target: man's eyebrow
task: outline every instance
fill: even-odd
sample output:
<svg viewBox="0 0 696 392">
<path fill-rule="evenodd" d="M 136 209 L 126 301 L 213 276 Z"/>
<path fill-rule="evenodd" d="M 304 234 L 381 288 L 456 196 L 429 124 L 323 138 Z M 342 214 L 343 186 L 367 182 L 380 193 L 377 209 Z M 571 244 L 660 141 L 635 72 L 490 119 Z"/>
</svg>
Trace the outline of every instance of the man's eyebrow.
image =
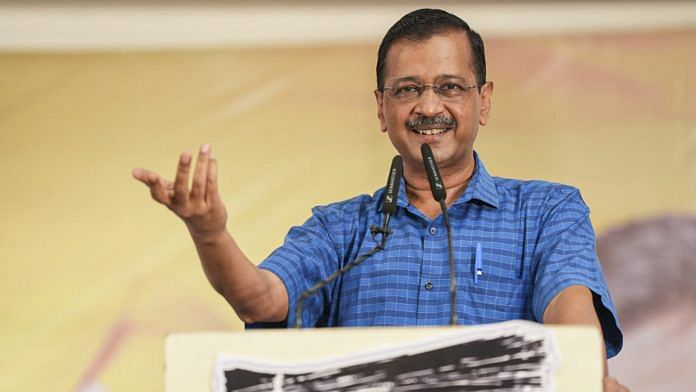
<svg viewBox="0 0 696 392">
<path fill-rule="evenodd" d="M 441 74 L 443 75 L 438 75 L 436 78 L 436 80 L 447 79 L 458 79 L 464 81 L 467 79 L 459 75 L 449 74 Z"/>
<path fill-rule="evenodd" d="M 423 81 L 420 77 L 416 76 L 408 75 L 410 76 L 388 78 L 388 80 L 392 80 L 396 83 L 403 82 L 417 82 L 419 83 Z M 466 81 L 466 78 L 459 75 L 451 74 L 441 74 L 436 76 L 434 80 L 451 79 L 456 79 Z"/>
<path fill-rule="evenodd" d="M 402 77 L 397 77 L 391 78 L 389 79 L 393 79 L 393 81 L 397 83 L 400 82 L 409 81 L 416 82 L 420 82 L 421 80 L 419 77 L 415 76 L 406 76 Z"/>
</svg>

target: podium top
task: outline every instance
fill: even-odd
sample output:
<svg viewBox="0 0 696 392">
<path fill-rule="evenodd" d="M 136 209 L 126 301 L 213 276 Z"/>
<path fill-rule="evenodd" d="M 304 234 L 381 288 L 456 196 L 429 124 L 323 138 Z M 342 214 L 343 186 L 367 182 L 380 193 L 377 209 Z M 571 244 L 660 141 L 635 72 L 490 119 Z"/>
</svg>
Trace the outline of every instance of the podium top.
<svg viewBox="0 0 696 392">
<path fill-rule="evenodd" d="M 543 325 L 524 321 L 514 321 L 489 325 L 446 327 L 395 327 L 292 329 L 256 330 L 233 332 L 178 333 L 167 336 L 165 342 L 165 392 L 211 391 L 214 365 L 217 358 L 222 355 L 242 356 L 251 360 L 291 363 L 310 362 L 364 352 L 378 352 L 382 350 L 392 350 L 400 345 L 416 343 L 451 336 L 481 332 L 499 325 L 522 326 L 529 324 L 550 331 L 558 351 L 558 366 L 555 372 L 555 388 L 560 391 L 602 391 L 603 359 L 601 351 L 601 333 L 592 326 Z"/>
</svg>

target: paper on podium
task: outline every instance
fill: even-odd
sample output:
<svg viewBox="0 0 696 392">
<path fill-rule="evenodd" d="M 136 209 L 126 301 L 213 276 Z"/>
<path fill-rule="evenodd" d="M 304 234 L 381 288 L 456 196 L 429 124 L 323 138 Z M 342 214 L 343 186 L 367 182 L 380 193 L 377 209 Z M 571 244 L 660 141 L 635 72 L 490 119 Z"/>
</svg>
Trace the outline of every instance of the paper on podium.
<svg viewBox="0 0 696 392">
<path fill-rule="evenodd" d="M 359 390 L 381 391 L 400 390 L 468 390 L 477 385 L 482 387 L 496 381 L 512 390 L 523 390 L 521 385 L 539 385 L 526 390 L 601 391 L 602 363 L 599 331 L 591 327 L 569 326 L 546 326 L 526 321 L 512 321 L 503 323 L 475 326 L 445 327 L 334 328 L 291 330 L 259 330 L 231 333 L 174 334 L 166 338 L 165 387 L 167 392 L 188 391 L 233 390 L 266 391 Z"/>
</svg>

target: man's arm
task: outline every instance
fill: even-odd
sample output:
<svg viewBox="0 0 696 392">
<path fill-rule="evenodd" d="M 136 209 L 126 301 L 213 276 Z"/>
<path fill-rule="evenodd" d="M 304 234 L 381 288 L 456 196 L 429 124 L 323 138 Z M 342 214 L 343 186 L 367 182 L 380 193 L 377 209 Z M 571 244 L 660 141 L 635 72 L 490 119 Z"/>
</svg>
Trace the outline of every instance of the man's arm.
<svg viewBox="0 0 696 392">
<path fill-rule="evenodd" d="M 593 304 L 592 294 L 588 288 L 578 285 L 574 285 L 566 288 L 553 298 L 543 313 L 543 324 L 571 324 L 590 325 L 595 327 L 602 331 L 600 323 Z M 604 344 L 604 340 L 602 338 L 602 356 L 604 372 L 604 391 L 628 392 L 628 388 L 620 384 L 616 379 L 609 377 L 607 372 L 606 351 Z"/>
<path fill-rule="evenodd" d="M 222 295 L 233 308 L 241 320 L 246 323 L 281 321 L 287 317 L 288 307 L 288 296 L 284 285 L 276 275 L 268 271 L 260 269 L 246 257 L 227 230 L 220 234 L 219 238 L 212 240 L 200 239 L 189 228 L 205 273 L 209 281 L 215 290 Z"/>
<path fill-rule="evenodd" d="M 278 277 L 271 272 L 259 269 L 247 258 L 226 229 L 227 212 L 219 196 L 217 185 L 217 161 L 210 157 L 210 146 L 202 145 L 195 167 L 192 184 L 189 190 L 188 182 L 192 156 L 186 152 L 180 156 L 175 181 L 171 182 L 160 178 L 159 174 L 143 169 L 135 169 L 132 176 L 149 187 L 153 199 L 167 207 L 184 221 L 194 242 L 205 273 L 213 288 L 224 297 L 243 321 L 247 323 L 262 321 L 281 321 L 287 317 L 288 307 L 288 297 L 284 286 Z"/>
</svg>

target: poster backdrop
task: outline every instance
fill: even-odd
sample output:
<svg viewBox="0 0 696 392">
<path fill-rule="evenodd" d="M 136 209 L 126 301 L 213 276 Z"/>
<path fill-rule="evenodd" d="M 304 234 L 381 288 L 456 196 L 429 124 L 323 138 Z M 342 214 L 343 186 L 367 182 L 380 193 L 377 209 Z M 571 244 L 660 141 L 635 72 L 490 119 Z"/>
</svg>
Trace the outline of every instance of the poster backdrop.
<svg viewBox="0 0 696 392">
<path fill-rule="evenodd" d="M 228 305 L 209 287 L 183 224 L 168 211 L 150 200 L 146 188 L 131 178 L 130 169 L 143 165 L 171 178 L 180 151 L 195 151 L 201 143 L 210 143 L 219 162 L 220 188 L 229 213 L 228 228 L 249 257 L 258 262 L 280 243 L 289 226 L 304 222 L 312 207 L 381 188 L 394 152 L 386 136 L 379 132 L 373 95 L 376 44 L 355 44 L 185 50 L 117 50 L 82 52 L 0 52 L 0 224 L 0 391 L 65 390 L 93 391 L 162 390 L 163 337 L 173 331 L 238 330 L 242 325 Z M 609 363 L 614 374 L 638 390 L 677 390 L 687 384 L 688 371 L 695 363 L 696 255 L 696 28 L 486 38 L 489 78 L 495 82 L 491 123 L 480 131 L 476 147 L 492 175 L 555 181 L 578 186 L 591 208 L 602 260 L 626 333 L 625 351 Z"/>
</svg>

